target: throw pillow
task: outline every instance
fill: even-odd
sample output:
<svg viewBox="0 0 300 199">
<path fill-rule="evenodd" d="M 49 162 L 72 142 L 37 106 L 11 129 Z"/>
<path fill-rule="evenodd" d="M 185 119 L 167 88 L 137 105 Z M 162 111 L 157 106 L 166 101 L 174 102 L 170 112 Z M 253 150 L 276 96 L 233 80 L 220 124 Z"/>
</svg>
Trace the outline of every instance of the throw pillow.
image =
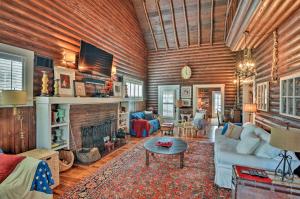
<svg viewBox="0 0 300 199">
<path fill-rule="evenodd" d="M 241 140 L 238 144 L 236 148 L 236 151 L 241 154 L 253 154 L 253 153 L 257 147 L 258 147 L 260 143 L 260 139 L 257 137 L 248 137 L 247 139 Z"/>
<path fill-rule="evenodd" d="M 145 113 L 145 119 L 149 121 L 149 120 L 153 120 L 154 119 L 153 116 L 153 112 L 151 111 L 147 111 L 143 112 Z"/>
<path fill-rule="evenodd" d="M 252 138 L 254 134 L 255 136 L 254 132 L 256 127 L 253 125 L 243 125 L 243 129 L 241 133 L 240 139 L 242 140 L 243 139 L 247 139 L 247 138 L 252 136 Z"/>
<path fill-rule="evenodd" d="M 269 143 L 270 139 L 270 134 L 268 132 L 261 128 L 255 128 L 254 133 L 255 131 L 256 136 L 260 137 L 262 140 Z"/>
<path fill-rule="evenodd" d="M 0 184 L 10 175 L 18 164 L 25 158 L 24 156 L 10 155 L 4 154 L 0 154 Z"/>
<path fill-rule="evenodd" d="M 204 119 L 205 113 L 204 111 L 199 111 L 195 113 L 194 119 L 200 120 L 198 119 Z"/>
<path fill-rule="evenodd" d="M 0 147 L 0 154 L 3 153 L 4 153 L 2 149 Z"/>
<path fill-rule="evenodd" d="M 272 159 L 277 157 L 280 153 L 282 151 L 278 148 L 272 146 L 268 143 L 264 141 L 263 140 L 255 151 L 255 153 L 254 154 L 259 157 L 270 158 Z"/>
<path fill-rule="evenodd" d="M 240 136 L 242 131 L 242 127 L 234 124 L 232 123 L 228 123 L 228 128 L 225 134 L 225 136 L 229 137 L 230 138 L 236 139 L 240 139 Z"/>
<path fill-rule="evenodd" d="M 225 135 L 226 132 L 228 128 L 228 124 L 230 123 L 225 123 L 222 130 L 221 134 L 224 135 Z M 242 124 L 240 123 L 232 123 L 238 126 L 242 126 Z"/>
</svg>

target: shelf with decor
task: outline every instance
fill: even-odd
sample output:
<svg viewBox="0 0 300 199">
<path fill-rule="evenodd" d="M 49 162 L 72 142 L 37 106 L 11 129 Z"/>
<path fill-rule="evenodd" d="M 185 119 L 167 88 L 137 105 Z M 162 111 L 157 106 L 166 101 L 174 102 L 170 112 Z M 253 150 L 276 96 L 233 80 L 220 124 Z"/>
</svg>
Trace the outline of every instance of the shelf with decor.
<svg viewBox="0 0 300 199">
<path fill-rule="evenodd" d="M 69 130 L 70 123 L 69 116 L 70 108 L 70 104 L 45 103 L 43 103 L 45 99 L 38 100 L 45 97 L 39 97 L 36 101 L 36 128 L 37 134 L 36 138 L 37 148 L 42 148 L 47 149 L 58 150 L 64 148 L 69 149 L 69 138 L 70 128 Z M 49 98 L 48 96 L 44 98 Z"/>
</svg>

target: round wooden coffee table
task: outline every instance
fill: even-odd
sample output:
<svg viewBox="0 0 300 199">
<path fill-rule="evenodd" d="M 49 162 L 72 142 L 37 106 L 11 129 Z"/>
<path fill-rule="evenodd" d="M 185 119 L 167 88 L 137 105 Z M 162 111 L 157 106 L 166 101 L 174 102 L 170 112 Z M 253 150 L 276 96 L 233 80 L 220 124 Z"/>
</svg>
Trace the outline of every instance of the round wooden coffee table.
<svg viewBox="0 0 300 199">
<path fill-rule="evenodd" d="M 168 155 L 174 155 L 179 154 L 180 156 L 180 168 L 183 168 L 184 164 L 184 153 L 187 149 L 188 146 L 186 142 L 178 138 L 168 137 L 155 137 L 149 140 L 144 143 L 144 147 L 146 150 L 146 164 L 148 167 L 149 163 L 149 153 L 154 153 Z M 156 146 L 156 143 L 159 141 L 163 141 L 163 142 L 167 141 L 169 142 L 173 142 L 173 144 L 172 146 L 168 148 L 166 147 Z"/>
</svg>

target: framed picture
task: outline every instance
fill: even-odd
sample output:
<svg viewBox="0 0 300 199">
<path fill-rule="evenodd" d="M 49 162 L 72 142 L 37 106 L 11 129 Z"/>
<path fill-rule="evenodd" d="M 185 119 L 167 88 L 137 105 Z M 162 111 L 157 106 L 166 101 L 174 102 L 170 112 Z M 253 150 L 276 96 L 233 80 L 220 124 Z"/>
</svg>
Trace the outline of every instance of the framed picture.
<svg viewBox="0 0 300 199">
<path fill-rule="evenodd" d="M 182 86 L 181 89 L 181 97 L 182 99 L 186 98 L 191 99 L 192 95 L 192 87 L 190 86 Z"/>
<path fill-rule="evenodd" d="M 74 81 L 74 93 L 76 97 L 84 97 L 86 96 L 85 83 L 80 81 Z"/>
<path fill-rule="evenodd" d="M 191 99 L 182 99 L 182 106 L 185 107 L 191 107 Z"/>
<path fill-rule="evenodd" d="M 113 95 L 117 97 L 122 97 L 122 82 L 113 82 Z"/>
<path fill-rule="evenodd" d="M 59 79 L 59 95 L 62 96 L 74 96 L 74 88 L 73 82 L 75 79 L 75 71 L 71 69 L 60 67 L 54 67 L 54 79 Z"/>
</svg>

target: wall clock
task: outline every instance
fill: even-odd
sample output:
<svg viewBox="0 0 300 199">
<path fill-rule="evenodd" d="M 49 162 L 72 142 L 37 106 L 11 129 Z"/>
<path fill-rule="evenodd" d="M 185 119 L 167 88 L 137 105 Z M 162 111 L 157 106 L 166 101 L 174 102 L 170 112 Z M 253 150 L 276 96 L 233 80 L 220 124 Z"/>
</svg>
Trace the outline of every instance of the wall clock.
<svg viewBox="0 0 300 199">
<path fill-rule="evenodd" d="M 192 74 L 191 68 L 187 65 L 183 67 L 181 71 L 181 75 L 183 79 L 190 79 L 190 78 Z"/>
</svg>

